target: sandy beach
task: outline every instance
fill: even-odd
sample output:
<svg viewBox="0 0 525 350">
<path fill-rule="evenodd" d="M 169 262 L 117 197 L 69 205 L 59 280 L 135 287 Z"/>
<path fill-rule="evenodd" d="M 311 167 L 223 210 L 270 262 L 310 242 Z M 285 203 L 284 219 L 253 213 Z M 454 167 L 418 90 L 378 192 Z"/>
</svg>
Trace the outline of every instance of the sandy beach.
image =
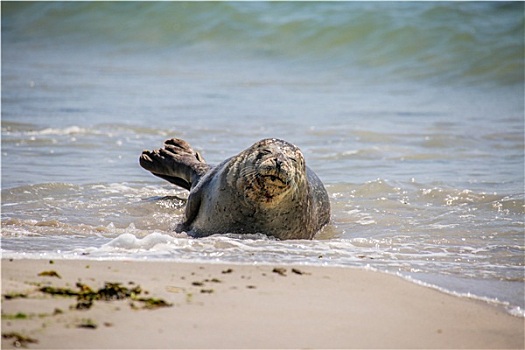
<svg viewBox="0 0 525 350">
<path fill-rule="evenodd" d="M 368 271 L 344 268 L 199 264 L 165 262 L 65 260 L 3 260 L 2 265 L 2 349 L 23 346 L 31 348 L 355 348 L 524 348 L 524 321 L 485 303 L 456 297 L 410 283 L 394 276 Z M 104 291 L 109 298 L 99 298 Z M 107 293 L 112 288 L 119 293 Z M 93 300 L 86 302 L 86 294 Z"/>
</svg>

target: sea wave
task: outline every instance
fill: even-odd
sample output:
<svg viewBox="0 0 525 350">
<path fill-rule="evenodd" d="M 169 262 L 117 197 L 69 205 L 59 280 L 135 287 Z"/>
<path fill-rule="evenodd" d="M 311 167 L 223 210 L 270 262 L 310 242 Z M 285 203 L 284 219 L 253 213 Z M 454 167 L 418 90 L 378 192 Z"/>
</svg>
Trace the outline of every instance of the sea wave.
<svg viewBox="0 0 525 350">
<path fill-rule="evenodd" d="M 330 67 L 338 72 L 355 72 L 348 67 L 377 71 L 377 78 L 383 79 L 386 74 L 407 79 L 446 83 L 489 84 L 508 85 L 523 84 L 524 55 L 523 50 L 524 18 L 524 6 L 523 2 L 505 3 L 450 3 L 446 2 L 416 3 L 258 3 L 238 3 L 234 2 L 204 3 L 171 2 L 135 3 L 91 2 L 85 3 L 46 2 L 42 3 L 2 3 L 2 29 L 7 49 L 11 42 L 32 42 L 38 46 L 50 45 L 55 49 L 70 45 L 93 47 L 108 46 L 115 52 L 126 54 L 148 50 L 167 50 L 173 54 L 193 52 L 206 53 L 216 58 L 225 53 L 283 61 L 315 63 L 322 67 Z"/>
</svg>

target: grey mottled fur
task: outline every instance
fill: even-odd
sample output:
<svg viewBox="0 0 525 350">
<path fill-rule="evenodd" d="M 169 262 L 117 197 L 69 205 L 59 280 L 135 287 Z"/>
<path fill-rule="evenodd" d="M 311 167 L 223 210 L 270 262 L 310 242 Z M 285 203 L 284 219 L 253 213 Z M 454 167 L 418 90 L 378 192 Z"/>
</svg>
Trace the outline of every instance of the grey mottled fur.
<svg viewBox="0 0 525 350">
<path fill-rule="evenodd" d="M 178 139 L 166 140 L 163 149 L 144 151 L 140 157 L 140 165 L 155 175 L 184 188 L 190 190 L 184 221 L 177 226 L 177 231 L 185 231 L 195 236 L 205 236 L 218 233 L 263 233 L 281 239 L 311 239 L 330 220 L 330 203 L 325 187 L 315 173 L 304 164 L 304 159 L 299 149 L 288 142 L 276 139 L 261 140 L 246 150 L 213 167 L 205 163 L 199 153 L 194 151 L 186 141 Z"/>
</svg>

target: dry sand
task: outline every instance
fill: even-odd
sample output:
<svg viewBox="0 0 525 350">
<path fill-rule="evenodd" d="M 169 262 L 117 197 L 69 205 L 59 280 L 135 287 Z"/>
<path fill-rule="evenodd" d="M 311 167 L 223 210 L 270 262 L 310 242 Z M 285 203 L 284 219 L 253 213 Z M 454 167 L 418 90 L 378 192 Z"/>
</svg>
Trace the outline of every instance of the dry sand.
<svg viewBox="0 0 525 350">
<path fill-rule="evenodd" d="M 340 348 L 524 348 L 524 319 L 512 316 L 493 306 L 481 302 L 455 297 L 405 281 L 395 276 L 357 269 L 324 267 L 303 267 L 279 266 L 287 271 L 274 270 L 275 266 L 196 264 L 164 262 L 65 260 L 3 260 L 2 267 L 2 349 L 21 345 L 30 348 Z M 142 292 L 131 299 L 108 301 L 95 300 L 89 309 L 76 310 L 77 297 L 54 296 L 38 291 L 43 287 L 66 288 L 78 292 L 77 281 L 97 292 L 107 282 L 119 282 L 123 288 L 132 289 L 140 285 Z M 148 309 L 140 297 L 161 299 L 172 305 Z M 37 276 L 45 271 L 49 276 Z"/>
</svg>

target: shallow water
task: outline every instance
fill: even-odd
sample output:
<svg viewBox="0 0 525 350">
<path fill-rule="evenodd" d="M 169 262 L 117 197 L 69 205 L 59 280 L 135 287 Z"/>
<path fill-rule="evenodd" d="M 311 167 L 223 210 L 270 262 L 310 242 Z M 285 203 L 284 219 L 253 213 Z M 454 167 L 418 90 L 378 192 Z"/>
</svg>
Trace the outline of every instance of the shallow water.
<svg viewBox="0 0 525 350">
<path fill-rule="evenodd" d="M 288 263 L 353 266 L 387 271 L 452 292 L 500 301 L 513 314 L 524 315 L 524 211 L 523 3 L 78 3 L 2 3 L 2 256 L 7 257 L 134 259 L 260 263 Z M 187 193 L 148 174 L 137 165 L 140 151 L 160 147 L 164 139 L 179 136 L 189 141 L 211 163 L 217 163 L 265 137 L 281 137 L 301 147 L 308 163 L 326 184 L 332 203 L 332 223 L 312 241 L 277 241 L 261 236 L 215 236 L 197 240 L 172 231 L 182 215 L 184 202 L 168 197 Z"/>
</svg>

